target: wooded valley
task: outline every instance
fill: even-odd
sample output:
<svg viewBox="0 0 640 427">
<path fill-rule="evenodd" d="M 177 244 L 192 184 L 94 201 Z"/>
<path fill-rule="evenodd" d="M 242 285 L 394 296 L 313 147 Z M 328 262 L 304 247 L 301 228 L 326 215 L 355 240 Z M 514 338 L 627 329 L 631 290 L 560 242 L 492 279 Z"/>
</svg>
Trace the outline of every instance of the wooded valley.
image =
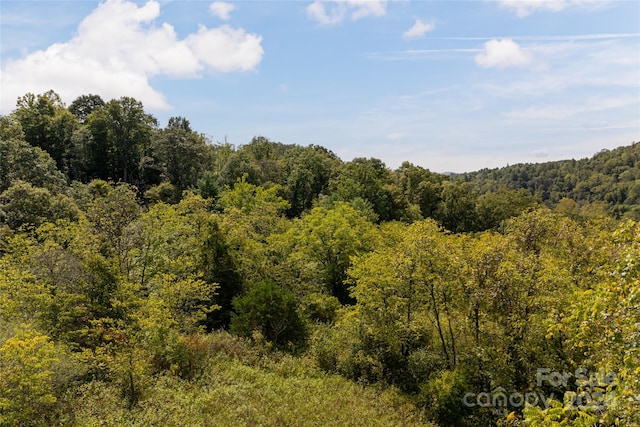
<svg viewBox="0 0 640 427">
<path fill-rule="evenodd" d="M 95 95 L 81 96 L 67 107 L 53 91 L 20 97 L 12 114 L 0 117 L 0 425 L 333 426 L 625 426 L 640 425 L 640 224 L 640 145 L 633 144 L 595 154 L 593 158 L 511 166 L 456 175 L 437 174 L 407 161 L 394 171 L 374 157 L 344 161 L 324 147 L 278 143 L 261 136 L 240 147 L 209 140 L 182 117 L 173 117 L 164 128 L 132 97 L 106 101 Z"/>
</svg>

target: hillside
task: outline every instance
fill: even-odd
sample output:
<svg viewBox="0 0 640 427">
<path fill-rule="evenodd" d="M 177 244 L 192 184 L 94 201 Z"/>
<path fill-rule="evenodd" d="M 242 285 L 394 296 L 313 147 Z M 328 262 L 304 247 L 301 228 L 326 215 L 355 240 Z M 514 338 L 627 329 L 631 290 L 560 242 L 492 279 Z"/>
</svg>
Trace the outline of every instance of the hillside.
<svg viewBox="0 0 640 427">
<path fill-rule="evenodd" d="M 393 171 L 377 158 L 342 160 L 321 146 L 284 145 L 259 136 L 241 147 L 213 143 L 191 128 L 186 118 L 173 117 L 163 129 L 134 98 L 104 101 L 95 96 L 82 97 L 67 109 L 53 93 L 25 96 L 11 115 L 0 117 L 0 426 L 230 425 L 265 426 L 427 425 L 472 427 L 579 426 L 639 425 L 640 365 L 640 224 L 625 217 L 636 214 L 637 145 L 600 153 L 591 159 L 523 165 L 449 178 L 407 162 Z"/>
<path fill-rule="evenodd" d="M 581 205 L 597 202 L 605 202 L 610 213 L 617 217 L 623 216 L 638 219 L 640 214 L 640 144 L 635 143 L 610 150 L 603 150 L 591 157 L 578 160 L 569 160 L 531 164 L 518 164 L 496 169 L 485 169 L 475 172 L 462 174 L 457 177 L 477 186 L 479 192 L 487 192 L 503 186 L 514 189 L 526 189 L 549 205 L 554 206 L 564 198 L 569 198 Z"/>
</svg>

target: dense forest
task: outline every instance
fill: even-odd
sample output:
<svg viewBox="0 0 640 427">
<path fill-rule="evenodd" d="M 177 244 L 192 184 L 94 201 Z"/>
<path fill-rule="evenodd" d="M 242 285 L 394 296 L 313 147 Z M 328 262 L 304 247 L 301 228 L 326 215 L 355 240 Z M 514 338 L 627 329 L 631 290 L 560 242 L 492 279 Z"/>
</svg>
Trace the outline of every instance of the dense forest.
<svg viewBox="0 0 640 427">
<path fill-rule="evenodd" d="M 481 192 L 491 191 L 502 186 L 514 189 L 526 189 L 541 199 L 549 206 L 564 205 L 561 209 L 579 210 L 594 203 L 606 209 L 608 213 L 617 218 L 625 217 L 636 220 L 640 218 L 640 178 L 638 166 L 640 159 L 640 145 L 634 143 L 630 146 L 620 147 L 613 150 L 603 150 L 591 158 L 532 164 L 520 164 L 494 170 L 484 169 L 476 172 L 464 174 L 460 178 L 472 183 Z"/>
<path fill-rule="evenodd" d="M 640 299 L 639 150 L 637 144 L 599 153 L 590 159 L 519 165 L 452 176 L 437 174 L 407 161 L 394 171 L 376 158 L 341 159 L 324 147 L 281 144 L 260 136 L 242 146 L 210 141 L 182 117 L 172 117 L 164 128 L 132 97 L 105 101 L 97 95 L 81 95 L 67 107 L 53 91 L 20 97 L 12 114 L 0 117 L 0 425 L 351 426 L 618 426 L 640 425 Z"/>
</svg>

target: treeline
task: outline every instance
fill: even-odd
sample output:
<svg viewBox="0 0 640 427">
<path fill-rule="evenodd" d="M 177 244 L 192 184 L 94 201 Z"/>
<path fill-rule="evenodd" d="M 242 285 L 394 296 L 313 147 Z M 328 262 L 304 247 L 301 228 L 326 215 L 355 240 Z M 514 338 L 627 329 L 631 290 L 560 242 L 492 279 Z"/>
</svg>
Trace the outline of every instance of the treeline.
<svg viewBox="0 0 640 427">
<path fill-rule="evenodd" d="M 94 179 L 132 184 L 147 201 L 178 202 L 186 189 L 206 197 L 216 197 L 220 191 L 242 179 L 251 184 L 275 189 L 288 202 L 287 217 L 294 218 L 318 204 L 339 201 L 353 202 L 372 212 L 379 222 L 393 220 L 411 221 L 431 216 L 452 231 L 475 231 L 496 227 L 505 219 L 537 204 L 538 200 L 527 191 L 507 189 L 505 184 L 480 193 L 475 187 L 406 162 L 398 170 L 389 170 L 381 160 L 360 158 L 345 162 L 324 147 L 287 145 L 256 136 L 249 144 L 237 147 L 224 143 L 214 143 L 193 129 L 186 118 L 172 117 L 165 128 L 159 127 L 157 120 L 147 113 L 140 102 L 126 97 L 106 102 L 96 95 L 79 96 L 67 109 L 54 91 L 39 95 L 28 94 L 18 99 L 17 108 L 9 115 L 1 118 L 3 162 L 0 166 L 0 192 L 7 191 L 13 182 L 22 181 L 47 189 L 55 194 L 64 193 L 66 185 L 75 182 L 87 183 Z"/>
<path fill-rule="evenodd" d="M 616 218 L 627 217 L 636 220 L 640 218 L 640 144 L 634 143 L 629 146 L 622 147 L 612 150 L 603 150 L 592 157 L 579 160 L 569 160 L 531 164 L 520 164 L 494 169 L 485 169 L 475 172 L 461 174 L 460 178 L 467 182 L 474 183 L 480 192 L 494 191 L 498 188 L 505 187 L 512 189 L 525 189 L 550 206 L 555 206 L 560 203 L 562 209 L 577 212 L 592 209 L 604 209 Z"/>
<path fill-rule="evenodd" d="M 102 104 L 93 96 L 91 104 L 75 113 L 50 94 L 20 98 L 17 111 L 0 120 L 0 425 L 422 425 L 461 426 L 638 425 L 640 314 L 640 226 L 631 220 L 619 221 L 596 209 L 568 209 L 566 200 L 551 211 L 528 191 L 497 186 L 488 192 L 407 163 L 394 172 L 374 158 L 344 162 L 322 147 L 289 146 L 258 138 L 241 147 L 211 143 L 191 129 L 185 119 L 175 118 L 162 130 L 152 123 L 141 132 L 139 120 L 125 120 L 122 112 L 137 104 L 138 116 L 150 120 L 139 103 L 127 98 Z M 44 136 L 39 140 L 25 130 L 39 121 Z M 59 132 L 61 123 L 73 123 L 72 132 Z"/>
<path fill-rule="evenodd" d="M 184 117 L 172 117 L 163 129 L 136 99 L 125 97 L 107 102 L 96 95 L 82 95 L 66 108 L 56 93 L 51 91 L 40 95 L 28 94 L 18 99 L 15 112 L 1 118 L 2 139 L 5 145 L 14 140 L 13 147 L 4 147 L 6 162 L 26 156 L 14 142 L 22 141 L 48 152 L 67 184 L 75 181 L 87 183 L 94 179 L 133 184 L 150 201 L 178 202 L 186 189 L 207 197 L 214 197 L 223 189 L 243 177 L 251 184 L 267 187 L 278 186 L 278 192 L 289 204 L 286 214 L 289 218 L 297 217 L 323 199 L 331 201 L 357 201 L 371 209 L 379 221 L 400 220 L 409 222 L 421 218 L 433 218 L 451 231 L 479 231 L 497 227 L 503 220 L 539 203 L 584 215 L 607 213 L 617 218 L 626 217 L 637 219 L 640 198 L 638 148 L 635 144 L 610 151 L 604 150 L 590 159 L 519 165 L 452 176 L 437 174 L 408 162 L 393 171 L 377 158 L 357 158 L 346 163 L 322 146 L 303 146 L 273 142 L 264 137 L 256 137 L 247 144 L 236 147 L 226 143 L 214 143 L 192 128 Z M 23 169 L 44 168 L 47 173 L 54 173 L 53 165 L 37 164 L 31 153 L 31 163 L 23 163 Z M 1 192 L 9 187 L 11 177 L 2 175 Z M 58 175 L 46 177 L 47 181 L 62 182 Z"/>
</svg>

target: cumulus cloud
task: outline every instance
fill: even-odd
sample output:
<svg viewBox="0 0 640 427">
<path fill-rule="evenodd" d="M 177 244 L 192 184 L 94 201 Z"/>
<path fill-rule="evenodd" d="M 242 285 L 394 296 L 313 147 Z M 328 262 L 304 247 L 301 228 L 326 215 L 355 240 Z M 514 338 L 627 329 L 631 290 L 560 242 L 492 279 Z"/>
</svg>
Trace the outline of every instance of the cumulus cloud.
<svg viewBox="0 0 640 427">
<path fill-rule="evenodd" d="M 227 26 L 211 29 L 201 26 L 198 32 L 189 36 L 185 41 L 195 55 L 210 68 L 219 72 L 248 71 L 254 69 L 262 59 L 263 53 L 261 46 L 262 38 L 256 35 L 248 34 L 242 29 L 238 29 Z"/>
<path fill-rule="evenodd" d="M 212 15 L 221 19 L 226 20 L 230 19 L 230 13 L 236 8 L 233 4 L 221 1 L 215 1 L 209 5 L 209 10 Z"/>
<path fill-rule="evenodd" d="M 504 8 L 514 11 L 518 17 L 525 17 L 535 12 L 541 11 L 552 12 L 557 12 L 573 6 L 591 7 L 592 8 L 602 7 L 608 2 L 605 0 L 499 0 L 500 5 Z"/>
<path fill-rule="evenodd" d="M 307 7 L 307 13 L 310 18 L 324 25 L 330 25 L 340 23 L 348 17 L 354 20 L 369 16 L 378 17 L 386 15 L 387 0 L 316 0 Z"/>
<path fill-rule="evenodd" d="M 246 33 L 243 29 L 226 26 L 211 29 L 201 26 L 197 32 L 180 40 L 171 24 L 164 23 L 157 26 L 153 24 L 160 14 L 160 4 L 152 0 L 141 6 L 126 0 L 108 0 L 101 4 L 79 24 L 76 36 L 67 42 L 53 44 L 46 49 L 34 52 L 21 59 L 4 61 L 1 68 L 0 81 L 1 92 L 0 111 L 7 112 L 14 108 L 16 98 L 28 92 L 41 93 L 53 88 L 67 102 L 84 93 L 98 93 L 105 98 L 115 98 L 126 95 L 138 99 L 151 109 L 167 109 L 169 105 L 163 94 L 152 87 L 149 80 L 153 76 L 164 75 L 179 78 L 195 78 L 205 71 L 220 72 L 246 71 L 255 69 L 263 58 L 262 38 L 255 34 Z"/>
<path fill-rule="evenodd" d="M 532 59 L 531 55 L 521 49 L 519 45 L 510 39 L 492 39 L 484 44 L 484 48 L 482 52 L 475 56 L 475 60 L 476 64 L 484 68 L 494 68 L 503 69 L 513 67 L 521 67 L 526 66 L 532 63 Z"/>
<path fill-rule="evenodd" d="M 427 33 L 435 29 L 435 25 L 432 23 L 424 23 L 421 19 L 416 19 L 416 20 L 413 26 L 403 33 L 403 39 L 408 40 L 423 37 Z"/>
</svg>

